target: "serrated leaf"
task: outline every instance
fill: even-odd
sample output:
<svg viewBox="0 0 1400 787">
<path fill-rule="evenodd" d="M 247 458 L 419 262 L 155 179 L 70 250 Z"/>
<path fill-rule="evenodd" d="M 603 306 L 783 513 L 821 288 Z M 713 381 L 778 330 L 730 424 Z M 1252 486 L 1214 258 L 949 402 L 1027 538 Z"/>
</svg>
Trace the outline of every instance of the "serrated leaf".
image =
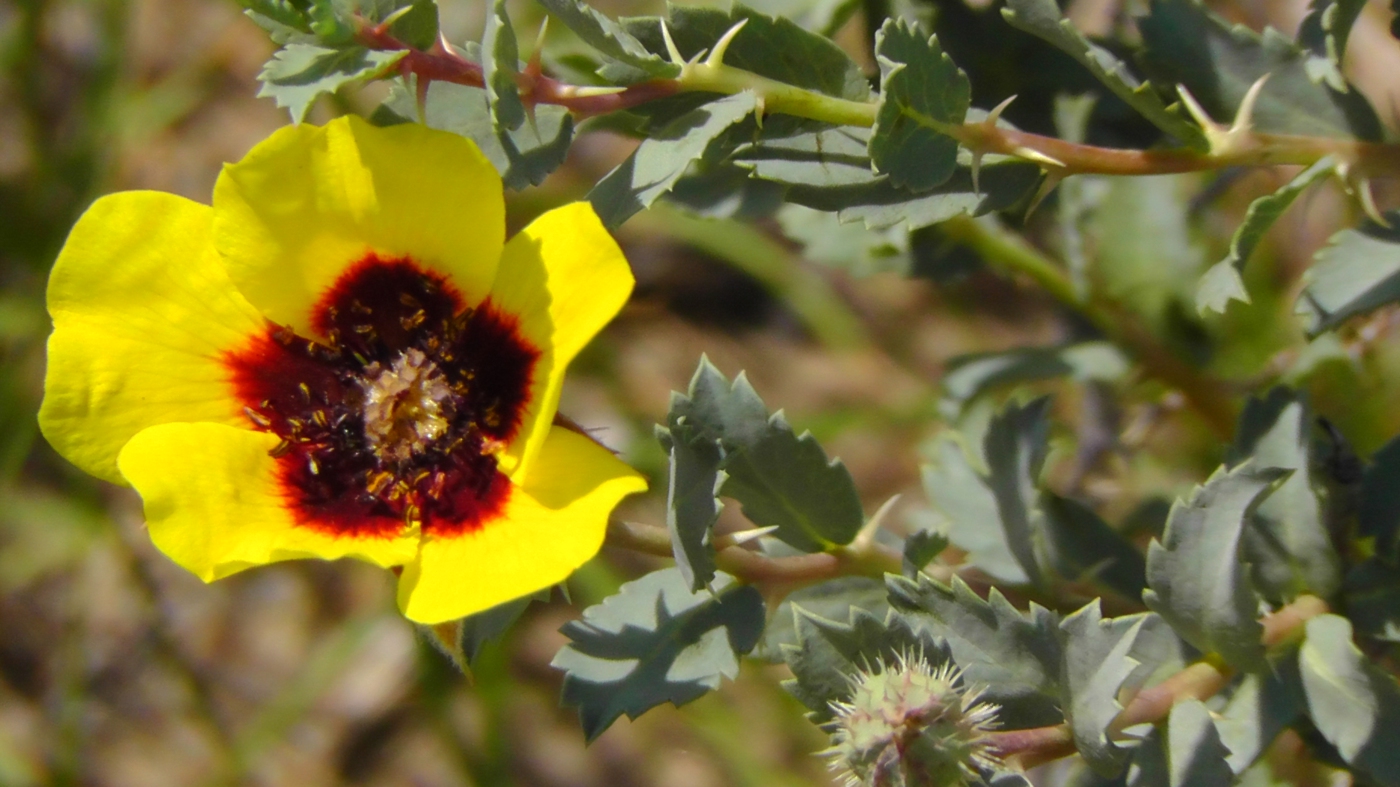
<svg viewBox="0 0 1400 787">
<path fill-rule="evenodd" d="M 1255 587 L 1273 602 L 1284 602 L 1306 593 L 1328 599 L 1340 585 L 1341 563 L 1327 530 L 1324 506 L 1313 486 L 1319 483 L 1312 472 L 1313 416 L 1303 396 L 1285 387 L 1276 387 L 1263 398 L 1250 398 L 1242 412 L 1230 462 L 1252 461 L 1254 467 L 1290 470 L 1288 478 L 1255 509 L 1243 541 L 1245 559 L 1250 563 Z"/>
<path fill-rule="evenodd" d="M 926 632 L 912 629 L 907 621 L 898 616 L 878 617 L 860 608 L 851 608 L 849 623 L 823 618 L 794 604 L 792 608 L 797 644 L 782 646 L 784 657 L 794 676 L 793 680 L 785 684 L 789 691 L 811 711 L 811 717 L 817 724 L 833 718 L 831 703 L 850 699 L 853 686 L 852 677 L 858 672 L 867 671 L 877 664 L 891 664 L 910 654 L 920 655 L 933 664 L 950 658 L 947 646 Z"/>
<path fill-rule="evenodd" d="M 1173 705 L 1166 727 L 1166 751 L 1169 768 L 1169 784 L 1173 787 L 1229 787 L 1235 783 L 1234 773 L 1227 762 L 1229 751 L 1222 743 L 1209 711 L 1203 703 L 1195 699 L 1188 699 Z"/>
<path fill-rule="evenodd" d="M 481 59 L 483 81 L 489 107 L 498 130 L 511 131 L 519 128 L 526 118 L 526 109 L 521 99 L 516 81 L 519 53 L 517 42 L 506 8 L 506 0 L 495 0 L 487 16 L 482 40 Z"/>
<path fill-rule="evenodd" d="M 779 412 L 769 419 L 768 428 L 758 440 L 726 455 L 723 468 L 727 475 L 720 488 L 720 493 L 739 502 L 746 517 L 760 527 L 777 527 L 774 536 L 794 547 L 807 552 L 823 551 L 852 542 L 865 520 L 859 497 L 849 472 L 839 460 L 830 460 L 810 433 L 796 435 Z"/>
<path fill-rule="evenodd" d="M 942 50 L 936 39 L 902 19 L 889 19 L 876 34 L 875 53 L 882 74 L 879 106 L 869 141 L 870 158 L 877 171 L 888 175 L 893 185 L 919 194 L 940 185 L 951 177 L 957 165 L 958 142 L 937 129 L 962 124 L 969 108 L 971 89 L 966 77 Z"/>
<path fill-rule="evenodd" d="M 593 740 L 624 713 L 632 719 L 665 701 L 680 706 L 718 687 L 721 678 L 736 676 L 739 656 L 748 653 L 760 639 L 766 614 L 761 594 L 751 586 L 737 584 L 728 574 L 717 574 L 714 593 L 692 593 L 679 569 L 669 567 L 623 585 L 619 593 L 583 611 L 583 620 L 570 622 L 560 630 L 572 640 L 554 658 L 551 665 L 565 672 L 561 703 L 578 709 L 586 739 Z"/>
<path fill-rule="evenodd" d="M 993 587 L 986 602 L 956 576 L 948 587 L 924 575 L 912 580 L 887 574 L 891 605 L 918 627 L 947 642 L 953 657 L 968 682 L 987 686 L 986 699 L 1003 707 L 998 719 L 1007 730 L 1057 724 L 1061 719 L 1061 647 L 1055 614 L 1033 603 L 1028 613 L 1019 612 Z"/>
<path fill-rule="evenodd" d="M 689 587 L 697 592 L 713 580 L 716 569 L 712 539 L 712 529 L 722 505 L 716 496 L 723 475 L 719 468 L 722 458 L 720 449 L 710 440 L 694 437 L 679 429 L 672 432 L 666 520 L 675 559 Z"/>
<path fill-rule="evenodd" d="M 1146 587 L 1145 559 L 1139 551 L 1092 510 L 1078 502 L 1043 490 L 1038 505 L 1043 515 L 1039 521 L 1045 553 L 1049 564 L 1059 576 L 1070 582 L 1085 582 L 1108 589 L 1129 600 L 1137 601 Z"/>
<path fill-rule="evenodd" d="M 1248 90 L 1264 75 L 1269 75 L 1251 114 L 1253 128 L 1258 132 L 1380 140 L 1383 129 L 1373 107 L 1358 91 L 1340 92 L 1313 81 L 1308 74 L 1309 54 L 1270 27 L 1261 35 L 1239 25 L 1231 26 L 1193 0 L 1153 0 L 1150 14 L 1138 20 L 1145 47 L 1144 64 L 1166 84 L 1183 84 L 1216 121 L 1231 122 Z"/>
<path fill-rule="evenodd" d="M 802 551 L 815 553 L 851 542 L 865 520 L 852 476 L 838 460 L 830 460 L 810 434 L 796 435 L 780 413 L 768 416 L 766 407 L 742 374 L 732 384 L 703 357 L 685 396 L 673 395 L 668 421 L 671 434 L 713 441 L 722 454 L 719 469 L 726 474 L 718 493 L 739 502 L 746 517 L 759 527 L 778 527 L 773 536 Z"/>
<path fill-rule="evenodd" d="M 943 395 L 939 407 L 945 417 L 956 418 L 970 402 L 984 393 L 1006 386 L 1064 376 L 1083 382 L 1092 381 L 1111 382 L 1123 379 L 1131 369 L 1130 363 L 1114 345 L 1105 341 L 1087 341 L 1058 347 L 1020 348 L 1007 351 L 956 356 L 948 360 L 940 383 Z"/>
<path fill-rule="evenodd" d="M 1366 5 L 1366 0 L 1312 0 L 1309 12 L 1300 25 L 1297 37 L 1298 44 L 1308 49 L 1312 55 L 1307 65 L 1309 75 L 1316 81 L 1324 81 L 1335 90 L 1344 92 L 1351 89 L 1343 74 L 1343 61 L 1351 29 Z"/>
<path fill-rule="evenodd" d="M 999 580 L 1013 584 L 1029 584 L 1029 576 L 1010 550 L 1004 530 L 988 523 L 998 523 L 1000 519 L 996 498 L 986 483 L 984 475 L 969 456 L 969 449 L 957 436 L 943 435 L 934 442 L 932 460 L 922 468 L 923 487 L 931 504 L 947 518 L 949 536 L 953 543 L 967 552 L 966 561 Z"/>
<path fill-rule="evenodd" d="M 919 530 L 909 535 L 905 542 L 903 553 L 903 569 L 905 576 L 913 578 L 951 544 L 946 534 L 931 530 Z"/>
<path fill-rule="evenodd" d="M 908 252 L 910 231 L 902 227 L 872 230 L 855 223 L 842 223 L 836 214 L 811 209 L 794 203 L 787 203 L 778 211 L 776 218 L 785 236 L 802 244 L 804 259 L 837 269 L 844 270 L 855 276 L 866 276 L 881 272 L 909 273 L 911 258 Z"/>
<path fill-rule="evenodd" d="M 1385 214 L 1392 227 L 1386 228 L 1369 223 L 1358 229 L 1347 229 L 1335 234 L 1314 258 L 1314 264 L 1304 275 L 1305 286 L 1296 305 L 1296 311 L 1303 316 L 1307 332 L 1311 336 L 1336 327 L 1351 318 L 1400 300 L 1400 210 Z"/>
<path fill-rule="evenodd" d="M 559 106 L 537 105 L 533 118 L 514 131 L 499 130 L 493 121 L 484 90 L 434 80 L 429 86 L 424 121 L 428 126 L 453 132 L 473 140 L 497 169 L 507 187 L 516 190 L 540 183 L 563 162 L 573 137 L 573 123 L 568 111 Z M 418 114 L 411 90 L 396 85 L 389 98 L 371 119 L 382 125 L 398 122 L 407 122 Z"/>
<path fill-rule="evenodd" d="M 297 2 L 293 0 L 239 0 L 241 6 L 245 9 L 244 13 L 267 32 L 275 43 L 282 45 L 293 42 L 308 43 L 315 43 L 316 39 L 311 28 L 311 21 L 306 14 L 305 3 Z"/>
<path fill-rule="evenodd" d="M 1101 776 L 1112 777 L 1122 770 L 1130 751 L 1110 739 L 1108 728 L 1123 709 L 1117 698 L 1121 687 L 1140 665 L 1130 654 L 1147 615 L 1136 615 L 1103 620 L 1096 600 L 1061 621 L 1060 628 L 1064 635 L 1064 650 L 1062 683 L 1065 693 L 1063 707 L 1079 753 Z"/>
<path fill-rule="evenodd" d="M 760 650 L 754 654 L 771 661 L 785 661 L 785 647 L 799 645 L 797 629 L 798 616 L 794 616 L 794 608 L 800 608 L 805 614 L 831 621 L 850 621 L 858 610 L 884 621 L 890 613 L 887 590 L 882 580 L 857 576 L 846 576 L 804 588 L 787 595 L 770 618 Z"/>
<path fill-rule="evenodd" d="M 679 179 L 665 196 L 667 202 L 697 216 L 714 219 L 739 219 L 755 221 L 770 217 L 784 205 L 784 190 L 781 185 L 752 177 L 749 171 L 728 161 L 712 162 L 701 161 Z"/>
<path fill-rule="evenodd" d="M 1279 734 L 1298 720 L 1306 708 L 1298 667 L 1296 651 L 1272 661 L 1269 671 L 1246 674 L 1214 721 L 1221 741 L 1230 751 L 1227 762 L 1236 774 L 1243 773 L 1265 752 Z"/>
<path fill-rule="evenodd" d="M 598 53 L 655 77 L 673 78 L 679 75 L 680 67 L 652 53 L 618 23 L 595 10 L 581 0 L 540 0 L 541 4 L 555 17 Z"/>
<path fill-rule="evenodd" d="M 303 120 L 316 98 L 323 94 L 332 93 L 345 85 L 379 76 L 405 55 L 405 51 L 378 51 L 359 46 L 348 46 L 334 49 L 306 43 L 289 43 L 274 54 L 258 77 L 262 85 L 257 96 L 274 98 L 278 107 L 288 109 L 294 123 Z"/>
<path fill-rule="evenodd" d="M 1306 625 L 1307 637 L 1299 652 L 1299 665 L 1310 717 L 1317 729 L 1348 763 L 1367 774 L 1379 785 L 1400 785 L 1400 690 L 1393 677 L 1373 665 L 1353 643 L 1351 623 L 1339 616 L 1328 614 L 1312 618 Z"/>
<path fill-rule="evenodd" d="M 1263 659 L 1262 626 L 1258 621 L 1259 601 L 1241 558 L 1243 531 L 1256 506 L 1288 472 L 1245 463 L 1233 469 L 1220 468 L 1186 500 L 1178 499 L 1172 508 L 1162 540 L 1150 544 L 1147 560 L 1148 591 L 1143 594 L 1147 605 L 1162 616 L 1180 636 L 1205 653 L 1217 653 L 1230 663 L 1245 668 L 1259 665 Z"/>
<path fill-rule="evenodd" d="M 629 158 L 599 181 L 587 197 L 607 227 L 616 227 L 669 191 L 682 176 L 693 161 L 716 157 L 715 145 L 724 133 L 757 110 L 757 99 L 753 93 L 747 91 L 705 104 L 680 117 L 652 136 L 644 140 Z"/>
<path fill-rule="evenodd" d="M 1206 145 L 1203 135 L 1198 128 L 1187 120 L 1177 108 L 1166 106 L 1154 91 L 1151 85 L 1141 81 L 1131 74 L 1124 63 L 1107 50 L 1092 43 L 1080 33 L 1071 21 L 1063 18 L 1056 0 L 1009 0 L 1002 14 L 1010 25 L 1040 38 L 1062 50 L 1086 67 L 1111 92 L 1141 114 L 1164 132 L 1173 136 L 1188 146 L 1204 149 Z"/>
<path fill-rule="evenodd" d="M 1196 290 L 1196 308 L 1201 313 L 1212 312 L 1223 313 L 1231 300 L 1250 302 L 1241 274 L 1250 256 L 1265 234 L 1302 193 L 1332 172 L 1337 163 L 1330 157 L 1325 157 L 1306 169 L 1273 193 L 1257 199 L 1250 204 L 1243 221 L 1232 236 L 1228 255 L 1209 269 L 1202 278 Z"/>
</svg>

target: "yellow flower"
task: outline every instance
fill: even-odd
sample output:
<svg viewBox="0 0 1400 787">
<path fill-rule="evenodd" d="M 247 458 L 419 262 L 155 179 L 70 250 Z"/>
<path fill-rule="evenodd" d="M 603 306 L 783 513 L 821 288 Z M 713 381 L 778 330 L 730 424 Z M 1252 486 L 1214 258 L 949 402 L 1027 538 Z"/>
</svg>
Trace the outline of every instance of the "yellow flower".
<svg viewBox="0 0 1400 787">
<path fill-rule="evenodd" d="M 628 298 L 634 282 L 622 254 L 586 202 L 553 209 L 506 242 L 501 180 L 477 148 L 460 137 L 410 124 L 381 129 L 354 118 L 281 129 L 220 174 L 210 207 L 160 192 L 124 192 L 98 199 L 75 226 L 51 274 L 47 300 L 54 324 L 40 425 L 51 445 L 85 472 L 139 491 L 154 544 L 205 582 L 280 559 L 353 557 L 402 570 L 397 599 L 407 618 L 427 624 L 459 618 L 557 583 L 598 551 L 610 511 L 622 497 L 646 488 L 641 477 L 591 440 L 553 424 L 565 367 Z"/>
</svg>

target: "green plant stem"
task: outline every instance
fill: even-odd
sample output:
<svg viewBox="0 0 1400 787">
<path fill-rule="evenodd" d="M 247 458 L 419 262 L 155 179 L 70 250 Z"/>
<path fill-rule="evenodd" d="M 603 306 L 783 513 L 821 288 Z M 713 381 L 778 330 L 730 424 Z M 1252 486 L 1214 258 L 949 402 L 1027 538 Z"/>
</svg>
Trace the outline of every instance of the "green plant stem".
<svg viewBox="0 0 1400 787">
<path fill-rule="evenodd" d="M 1179 390 L 1218 436 L 1228 440 L 1234 431 L 1235 408 L 1222 386 L 1204 376 L 1195 368 L 1175 355 L 1139 326 L 1132 316 L 1110 306 L 1081 296 L 1066 272 L 1045 255 L 1018 237 L 997 230 L 986 221 L 959 215 L 939 226 L 952 239 L 975 251 L 994 266 L 1011 273 L 1027 277 L 1058 301 L 1086 319 L 1112 342 L 1135 358 L 1150 375 Z"/>
</svg>

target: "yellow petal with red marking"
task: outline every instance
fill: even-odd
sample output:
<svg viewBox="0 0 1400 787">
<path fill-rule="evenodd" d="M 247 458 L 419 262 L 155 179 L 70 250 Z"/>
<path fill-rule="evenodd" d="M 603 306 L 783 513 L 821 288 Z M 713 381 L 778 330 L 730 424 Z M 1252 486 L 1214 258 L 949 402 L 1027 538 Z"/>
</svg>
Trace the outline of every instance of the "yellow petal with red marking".
<svg viewBox="0 0 1400 787">
<path fill-rule="evenodd" d="M 416 622 L 431 624 L 463 617 L 559 583 L 599 551 L 610 513 L 623 497 L 646 489 L 645 479 L 588 438 L 558 427 L 550 431 L 521 486 L 514 487 L 500 515 L 473 532 L 448 538 L 425 537 L 418 558 L 405 567 L 399 586 L 399 604 L 405 615 Z"/>
</svg>

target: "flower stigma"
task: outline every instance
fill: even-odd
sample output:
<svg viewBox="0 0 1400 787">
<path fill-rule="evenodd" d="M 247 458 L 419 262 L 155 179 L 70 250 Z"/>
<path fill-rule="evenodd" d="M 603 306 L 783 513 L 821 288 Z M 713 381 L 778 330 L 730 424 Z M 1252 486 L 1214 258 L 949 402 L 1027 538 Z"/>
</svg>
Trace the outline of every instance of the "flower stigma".
<svg viewBox="0 0 1400 787">
<path fill-rule="evenodd" d="M 399 355 L 389 368 L 383 368 L 376 362 L 365 369 L 366 377 L 360 381 L 364 395 L 363 409 L 365 434 L 371 448 L 382 457 L 402 463 L 421 453 L 447 432 L 450 415 L 455 408 L 455 394 L 438 368 L 418 348 L 411 348 Z"/>
</svg>

